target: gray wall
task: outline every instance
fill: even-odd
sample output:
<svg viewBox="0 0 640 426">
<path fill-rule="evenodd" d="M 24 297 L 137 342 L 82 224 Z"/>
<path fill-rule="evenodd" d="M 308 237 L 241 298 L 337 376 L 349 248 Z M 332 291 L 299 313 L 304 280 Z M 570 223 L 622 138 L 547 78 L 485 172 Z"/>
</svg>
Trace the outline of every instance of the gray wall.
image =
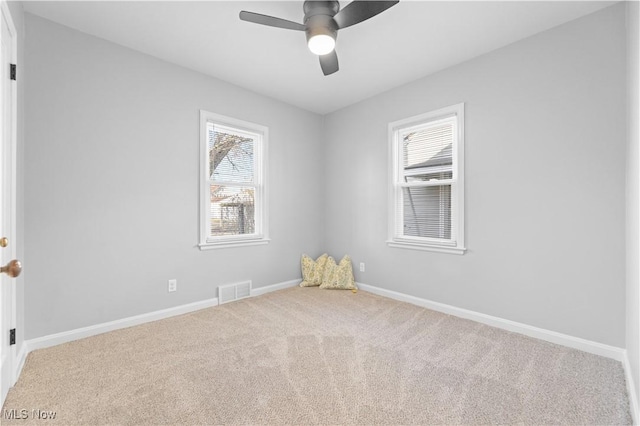
<svg viewBox="0 0 640 426">
<path fill-rule="evenodd" d="M 254 288 L 298 278 L 300 252 L 317 255 L 323 245 L 321 203 L 316 190 L 323 183 L 322 152 L 322 117 L 255 94 L 248 91 L 30 15 L 26 14 L 26 115 L 29 119 L 25 140 L 24 189 L 26 294 L 25 303 L 27 339 L 215 297 L 218 285 L 252 278 Z M 198 186 L 199 108 L 268 126 L 270 130 L 269 163 L 270 245 L 205 251 L 198 250 Z M 167 279 L 178 279 L 178 292 L 167 293 Z"/>
<path fill-rule="evenodd" d="M 627 2 L 627 13 L 628 95 L 628 141 L 627 164 L 627 204 L 626 208 L 627 216 L 626 228 L 627 246 L 626 330 L 626 346 L 637 397 L 640 398 L 640 274 L 640 133 L 639 129 L 640 111 L 639 107 L 640 89 L 639 81 L 640 69 L 640 59 L 639 55 L 640 47 L 640 2 Z M 640 400 L 635 402 L 640 406 Z"/>
<path fill-rule="evenodd" d="M 326 151 L 331 153 L 325 165 L 327 250 L 337 257 L 349 252 L 355 264 L 366 262 L 366 273 L 356 272 L 356 281 L 615 346 L 625 347 L 625 238 L 624 234 L 626 105 L 625 100 L 625 5 L 619 4 L 377 96 L 325 117 Z M 384 243 L 387 237 L 388 123 L 461 102 L 466 102 L 466 223 L 468 252 L 464 256 L 391 248 Z"/>
</svg>

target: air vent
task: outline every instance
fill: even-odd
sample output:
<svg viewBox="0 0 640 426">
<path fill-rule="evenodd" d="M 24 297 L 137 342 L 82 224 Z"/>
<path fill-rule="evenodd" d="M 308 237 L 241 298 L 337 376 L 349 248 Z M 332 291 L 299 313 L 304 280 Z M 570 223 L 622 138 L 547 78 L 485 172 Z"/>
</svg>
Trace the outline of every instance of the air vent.
<svg viewBox="0 0 640 426">
<path fill-rule="evenodd" d="M 219 286 L 218 295 L 218 299 L 219 305 L 241 299 L 245 298 L 250 297 L 251 293 L 251 288 L 252 284 L 251 281 L 246 281 L 238 283 L 221 286 Z"/>
</svg>

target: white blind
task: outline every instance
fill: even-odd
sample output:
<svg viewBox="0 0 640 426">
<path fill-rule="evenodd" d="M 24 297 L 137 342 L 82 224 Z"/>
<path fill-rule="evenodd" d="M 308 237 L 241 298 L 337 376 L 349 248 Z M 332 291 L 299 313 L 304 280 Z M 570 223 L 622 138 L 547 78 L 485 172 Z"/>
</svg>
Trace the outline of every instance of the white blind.
<svg viewBox="0 0 640 426">
<path fill-rule="evenodd" d="M 402 236 L 434 238 L 445 239 L 451 239 L 451 185 L 442 185 L 440 186 L 403 188 L 402 195 L 403 223 Z"/>
<path fill-rule="evenodd" d="M 215 237 L 233 235 L 256 234 L 256 194 L 259 183 L 256 178 L 256 144 L 261 136 L 209 122 L 207 126 L 208 154 L 210 194 L 210 209 L 209 214 L 210 228 L 209 237 Z"/>
<path fill-rule="evenodd" d="M 400 237 L 413 237 L 452 240 L 452 194 L 455 183 L 454 176 L 454 148 L 456 133 L 456 117 L 454 116 L 398 131 L 398 159 L 396 189 L 396 235 Z"/>
</svg>

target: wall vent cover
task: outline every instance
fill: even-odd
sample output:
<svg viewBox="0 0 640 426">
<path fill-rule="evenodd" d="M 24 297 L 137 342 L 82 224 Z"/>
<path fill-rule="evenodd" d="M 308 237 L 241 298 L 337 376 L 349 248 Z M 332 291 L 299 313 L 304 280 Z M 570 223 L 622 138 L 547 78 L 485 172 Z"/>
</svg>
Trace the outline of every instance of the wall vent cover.
<svg viewBox="0 0 640 426">
<path fill-rule="evenodd" d="M 237 283 L 220 286 L 218 288 L 218 301 L 219 305 L 230 302 L 245 298 L 250 297 L 251 293 L 252 281 L 245 281 L 243 282 Z"/>
</svg>

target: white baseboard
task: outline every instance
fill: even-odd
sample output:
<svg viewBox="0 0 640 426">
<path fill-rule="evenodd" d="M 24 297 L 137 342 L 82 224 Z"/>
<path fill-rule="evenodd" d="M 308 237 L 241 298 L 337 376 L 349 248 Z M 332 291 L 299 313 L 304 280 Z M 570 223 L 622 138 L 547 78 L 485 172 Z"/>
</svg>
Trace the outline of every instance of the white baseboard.
<svg viewBox="0 0 640 426">
<path fill-rule="evenodd" d="M 361 283 L 356 283 L 359 289 L 379 295 L 416 305 L 447 314 L 471 320 L 498 328 L 536 338 L 542 340 L 576 349 L 624 362 L 624 349 L 591 341 L 509 320 L 437 302 Z"/>
<path fill-rule="evenodd" d="M 108 322 L 57 333 L 37 338 L 26 340 L 27 352 L 57 345 L 84 338 L 89 337 L 108 332 L 175 316 L 218 305 L 218 298 L 213 298 L 206 300 L 178 306 L 125 318 Z"/>
<path fill-rule="evenodd" d="M 218 298 L 213 298 L 205 300 L 130 317 L 94 325 L 27 340 L 23 343 L 24 360 L 28 353 L 34 350 L 53 346 L 72 341 L 108 332 L 175 316 L 211 307 L 218 306 Z M 270 292 L 294 286 L 300 282 L 300 279 L 296 279 L 251 290 L 251 296 L 258 296 Z"/>
<path fill-rule="evenodd" d="M 16 382 L 20 375 L 25 364 L 26 358 L 28 353 L 27 348 L 27 344 L 23 341 L 17 354 L 16 361 L 15 372 L 14 377 Z"/>
<path fill-rule="evenodd" d="M 251 293 L 252 297 L 283 289 L 297 286 L 301 282 L 301 278 L 284 282 L 267 286 L 256 288 L 252 288 Z"/>
<path fill-rule="evenodd" d="M 624 368 L 628 394 L 630 406 L 630 410 L 633 418 L 633 424 L 637 426 L 640 422 L 638 400 L 638 396 L 635 385 L 635 381 L 632 374 L 629 360 L 628 356 L 628 352 L 624 349 L 624 359 L 623 364 Z"/>
</svg>

